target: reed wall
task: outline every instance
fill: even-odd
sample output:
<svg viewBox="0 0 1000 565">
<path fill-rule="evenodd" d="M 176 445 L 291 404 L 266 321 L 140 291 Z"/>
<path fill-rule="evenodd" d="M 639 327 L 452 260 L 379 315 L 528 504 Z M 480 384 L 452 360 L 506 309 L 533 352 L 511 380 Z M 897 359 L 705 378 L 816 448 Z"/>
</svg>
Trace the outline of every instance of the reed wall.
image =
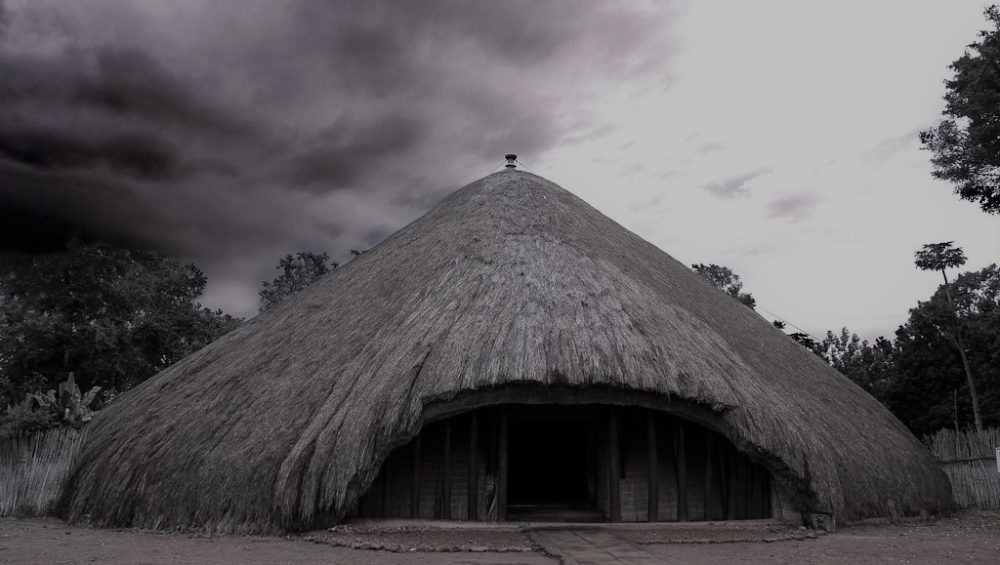
<svg viewBox="0 0 1000 565">
<path fill-rule="evenodd" d="M 48 513 L 59 497 L 73 461 L 78 453 L 82 432 L 73 428 L 64 427 L 33 435 L 0 439 L 0 516 L 19 515 L 43 515 Z"/>
<path fill-rule="evenodd" d="M 1000 472 L 996 458 L 996 450 L 1000 445 L 1000 428 L 993 428 L 978 432 L 974 430 L 960 431 L 946 429 L 926 438 L 927 442 L 936 458 L 941 462 L 944 471 L 951 483 L 955 503 L 959 508 L 1000 509 Z"/>
</svg>

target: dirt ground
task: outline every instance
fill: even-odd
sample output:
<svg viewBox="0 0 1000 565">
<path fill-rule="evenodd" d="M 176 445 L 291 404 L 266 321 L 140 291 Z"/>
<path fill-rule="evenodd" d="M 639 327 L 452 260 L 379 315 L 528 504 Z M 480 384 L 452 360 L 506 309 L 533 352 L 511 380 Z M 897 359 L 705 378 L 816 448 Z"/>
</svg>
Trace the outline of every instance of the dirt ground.
<svg viewBox="0 0 1000 565">
<path fill-rule="evenodd" d="M 662 544 L 642 545 L 646 550 L 668 563 L 678 563 L 686 565 L 704 565 L 722 563 L 737 565 L 763 563 L 814 565 L 937 564 L 1000 564 L 1000 512 L 987 513 L 969 513 L 928 522 L 907 522 L 895 525 L 877 524 L 842 528 L 836 532 L 801 541 L 791 541 L 768 543 L 676 544 Z"/>
<path fill-rule="evenodd" d="M 290 537 L 207 537 L 126 530 L 108 530 L 69 526 L 57 520 L 0 518 L 0 563 L 21 564 L 252 564 L 304 564 L 319 563 L 388 565 L 401 564 L 555 564 L 556 560 L 537 551 L 526 534 L 513 527 L 440 529 L 435 527 L 395 527 L 386 532 L 376 527 L 351 527 Z M 881 564 L 1000 563 L 1000 513 L 970 513 L 929 522 L 907 522 L 900 524 L 870 524 L 844 528 L 827 535 L 749 524 L 744 529 L 723 524 L 707 527 L 614 527 L 614 534 L 639 546 L 663 562 L 687 565 L 773 563 L 828 565 L 847 563 L 858 565 Z M 755 541 L 724 542 L 725 538 Z"/>
<path fill-rule="evenodd" d="M 54 519 L 28 519 L 0 518 L 0 564 L 30 564 L 63 565 L 90 564 L 123 565 L 210 564 L 231 565 L 300 564 L 377 565 L 498 564 L 552 565 L 555 561 L 537 552 L 438 552 L 416 551 L 396 552 L 335 546 L 297 537 L 266 537 L 232 536 L 207 537 L 143 531 L 98 529 L 71 526 Z M 458 544 L 462 538 L 453 533 L 451 543 Z"/>
</svg>

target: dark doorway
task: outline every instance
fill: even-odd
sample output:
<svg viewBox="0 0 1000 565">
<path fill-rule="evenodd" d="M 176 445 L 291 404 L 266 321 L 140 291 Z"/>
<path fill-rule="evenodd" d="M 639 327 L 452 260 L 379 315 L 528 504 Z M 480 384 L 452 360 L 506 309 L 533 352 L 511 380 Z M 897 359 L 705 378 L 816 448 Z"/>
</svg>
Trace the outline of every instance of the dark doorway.
<svg viewBox="0 0 1000 565">
<path fill-rule="evenodd" d="M 559 411 L 547 414 L 537 410 L 527 410 L 511 416 L 509 422 L 508 459 L 509 463 L 508 488 L 508 510 L 510 519 L 548 520 L 599 520 L 604 517 L 595 507 L 592 470 L 593 464 L 592 420 L 584 414 Z"/>
<path fill-rule="evenodd" d="M 769 470 L 740 452 L 724 435 L 678 416 L 642 408 L 598 404 L 564 405 L 505 405 L 482 408 L 427 423 L 413 441 L 396 449 L 382 465 L 382 469 L 357 506 L 357 514 L 369 517 L 397 517 L 427 519 L 573 522 L 612 521 L 630 522 L 758 519 L 772 517 L 773 495 Z"/>
</svg>

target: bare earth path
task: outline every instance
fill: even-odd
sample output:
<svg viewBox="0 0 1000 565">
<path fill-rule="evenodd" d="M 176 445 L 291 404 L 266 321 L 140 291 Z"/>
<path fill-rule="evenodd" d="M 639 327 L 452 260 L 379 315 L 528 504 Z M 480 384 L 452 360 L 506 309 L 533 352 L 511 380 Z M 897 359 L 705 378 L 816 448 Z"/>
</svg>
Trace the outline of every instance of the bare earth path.
<svg viewBox="0 0 1000 565">
<path fill-rule="evenodd" d="M 735 527 L 731 524 L 708 528 L 626 527 L 519 532 L 515 529 L 464 528 L 452 529 L 429 528 L 397 533 L 350 531 L 346 533 L 313 533 L 311 542 L 299 537 L 205 537 L 123 530 L 118 531 L 69 526 L 57 520 L 0 518 L 0 563 L 7 564 L 226 564 L 306 564 L 319 563 L 387 565 L 476 564 L 505 564 L 554 565 L 558 560 L 536 551 L 493 552 L 487 548 L 530 544 L 549 536 L 548 542 L 576 548 L 592 547 L 593 553 L 611 555 L 603 562 L 644 564 L 659 563 L 686 565 L 773 563 L 781 564 L 838 565 L 973 563 L 1000 563 L 1000 513 L 973 513 L 926 523 L 918 522 L 857 526 L 803 540 L 729 542 L 725 543 L 677 543 L 694 539 L 720 541 L 724 539 L 773 540 L 784 534 L 762 526 Z M 446 552 L 370 550 L 350 547 L 405 547 L 414 540 L 434 546 L 475 546 L 477 551 Z"/>
<path fill-rule="evenodd" d="M 497 564 L 554 565 L 556 561 L 539 553 L 454 552 L 446 553 L 421 552 L 403 553 L 346 548 L 311 542 L 297 538 L 225 536 L 211 538 L 182 535 L 74 527 L 53 519 L 26 519 L 0 518 L 0 564 L 75 565 L 79 564 L 132 565 L 202 564 L 247 565 L 279 564 L 396 565 Z"/>
<path fill-rule="evenodd" d="M 894 525 L 855 526 L 809 540 L 766 543 L 684 544 L 656 544 L 643 546 L 649 551 L 666 562 L 686 565 L 705 565 L 721 563 L 736 565 L 767 563 L 813 565 L 938 564 L 1000 564 L 1000 513 L 967 514 L 928 523 L 912 522 Z"/>
<path fill-rule="evenodd" d="M 666 561 L 662 558 L 655 558 L 641 546 L 623 538 L 610 530 L 596 529 L 557 529 L 555 530 L 542 530 L 531 532 L 530 537 L 548 553 L 557 556 L 565 565 L 657 565 Z"/>
</svg>

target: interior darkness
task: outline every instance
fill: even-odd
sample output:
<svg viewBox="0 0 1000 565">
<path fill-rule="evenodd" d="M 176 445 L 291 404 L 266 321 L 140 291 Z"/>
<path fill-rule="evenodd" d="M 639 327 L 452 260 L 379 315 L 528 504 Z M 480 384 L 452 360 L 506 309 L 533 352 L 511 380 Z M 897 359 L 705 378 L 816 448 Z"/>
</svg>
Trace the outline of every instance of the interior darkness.
<svg viewBox="0 0 1000 565">
<path fill-rule="evenodd" d="M 585 419 L 571 419 L 511 418 L 509 422 L 508 461 L 508 500 L 510 505 L 524 505 L 585 506 L 593 503 L 588 498 L 587 471 L 588 467 L 587 432 L 590 428 Z"/>
</svg>

